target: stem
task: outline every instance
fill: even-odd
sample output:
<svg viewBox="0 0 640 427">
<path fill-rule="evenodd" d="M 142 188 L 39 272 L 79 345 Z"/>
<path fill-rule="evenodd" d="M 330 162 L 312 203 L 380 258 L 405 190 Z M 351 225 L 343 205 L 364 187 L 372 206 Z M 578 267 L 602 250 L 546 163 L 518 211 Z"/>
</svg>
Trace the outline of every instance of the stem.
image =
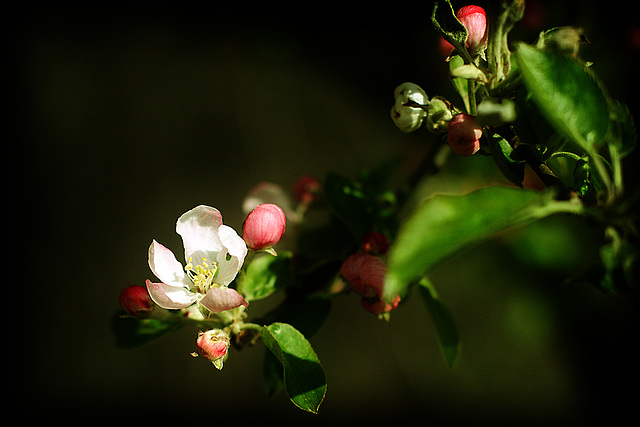
<svg viewBox="0 0 640 427">
<path fill-rule="evenodd" d="M 243 330 L 254 330 L 260 332 L 262 331 L 263 326 L 253 323 L 244 323 L 240 328 L 241 332 Z"/>
<path fill-rule="evenodd" d="M 617 147 L 613 144 L 609 144 L 609 148 L 611 161 L 611 165 L 613 170 L 613 187 L 616 196 L 621 195 L 624 189 L 623 187 L 623 183 L 622 168 L 621 159 L 619 155 Z"/>
<path fill-rule="evenodd" d="M 477 115 L 476 92 L 476 87 L 477 83 L 473 80 L 468 80 L 467 82 L 469 105 L 469 114 L 475 116 Z"/>
</svg>

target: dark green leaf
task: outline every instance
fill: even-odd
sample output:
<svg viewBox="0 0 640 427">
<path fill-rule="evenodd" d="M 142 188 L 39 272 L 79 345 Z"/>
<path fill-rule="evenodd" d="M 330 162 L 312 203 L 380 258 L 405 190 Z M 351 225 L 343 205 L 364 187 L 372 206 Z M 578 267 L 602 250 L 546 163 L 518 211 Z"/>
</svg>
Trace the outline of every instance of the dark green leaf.
<svg viewBox="0 0 640 427">
<path fill-rule="evenodd" d="M 513 149 L 509 143 L 501 136 L 497 134 L 493 134 L 489 139 L 491 146 L 492 157 L 502 174 L 512 183 L 522 188 L 522 184 L 524 177 L 524 170 L 525 162 L 521 160 L 517 160 L 513 158 Z"/>
<path fill-rule="evenodd" d="M 325 396 L 326 390 L 326 380 L 324 371 L 315 352 L 305 337 L 298 331 L 290 325 L 285 323 L 275 323 L 262 327 L 262 339 L 266 346 L 282 364 L 285 388 L 292 402 L 301 409 L 309 412 L 316 413 Z"/>
<path fill-rule="evenodd" d="M 455 361 L 459 352 L 460 344 L 456 326 L 448 308 L 439 298 L 435 289 L 429 280 L 425 277 L 420 282 L 419 290 L 436 328 L 441 349 L 445 359 L 449 367 L 453 367 Z"/>
<path fill-rule="evenodd" d="M 266 348 L 263 361 L 263 374 L 266 392 L 268 397 L 273 397 L 281 390 L 284 385 L 283 378 L 283 369 L 282 365 L 273 353 Z"/>
<path fill-rule="evenodd" d="M 546 119 L 557 131 L 571 140 L 588 153 L 593 152 L 593 147 L 602 143 L 609 126 L 609 110 L 606 96 L 592 73 L 579 62 L 562 55 L 537 49 L 521 42 L 517 49 L 518 64 L 525 84 Z"/>
<path fill-rule="evenodd" d="M 181 324 L 174 322 L 165 322 L 155 319 L 141 319 L 132 317 L 125 315 L 124 311 L 120 311 L 113 316 L 111 324 L 112 329 L 116 337 L 116 346 L 120 348 L 135 348 L 150 342 L 170 332 L 175 331 L 181 327 Z"/>
<path fill-rule="evenodd" d="M 557 212 L 580 212 L 580 206 L 572 203 L 552 200 L 549 193 L 506 187 L 485 187 L 464 195 L 440 195 L 429 198 L 418 207 L 403 225 L 396 240 L 390 249 L 384 296 L 387 301 L 392 301 L 395 295 L 405 295 L 410 285 L 426 274 L 429 269 L 445 258 L 463 248 L 488 238 L 494 234 L 510 227 L 522 225 Z"/>
<path fill-rule="evenodd" d="M 452 5 L 449 0 L 443 2 L 437 1 L 432 12 L 432 23 L 437 32 L 447 41 L 451 43 L 456 50 L 470 58 L 466 48 L 466 41 L 468 37 L 468 32 L 465 26 L 460 22 L 456 16 Z"/>
<path fill-rule="evenodd" d="M 588 200 L 592 202 L 596 200 L 597 191 L 602 188 L 602 184 L 592 172 L 588 157 L 583 157 L 576 161 L 573 172 L 573 178 L 574 186 L 579 196 L 584 200 Z"/>
<path fill-rule="evenodd" d="M 240 291 L 244 296 L 247 301 L 252 301 L 262 299 L 281 289 L 290 285 L 291 281 L 291 260 L 292 256 L 291 252 L 280 252 L 277 257 L 270 254 L 262 254 L 253 259 L 248 266 L 242 282 Z"/>
<path fill-rule="evenodd" d="M 554 152 L 563 146 L 558 142 L 564 142 L 567 138 L 560 138 L 558 134 L 545 118 L 530 94 L 522 84 L 515 91 L 514 95 L 517 111 L 516 119 L 513 126 L 520 142 L 532 146 L 537 158 L 541 161 L 547 161 Z"/>
</svg>

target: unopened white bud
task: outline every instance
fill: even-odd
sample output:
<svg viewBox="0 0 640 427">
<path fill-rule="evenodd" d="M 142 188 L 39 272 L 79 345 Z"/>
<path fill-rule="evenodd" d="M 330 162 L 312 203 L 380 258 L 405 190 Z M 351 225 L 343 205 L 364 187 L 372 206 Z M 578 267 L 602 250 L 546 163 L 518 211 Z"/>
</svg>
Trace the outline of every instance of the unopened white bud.
<svg viewBox="0 0 640 427">
<path fill-rule="evenodd" d="M 390 115 L 395 124 L 402 132 L 409 133 L 418 129 L 421 125 L 426 113 L 423 108 L 428 102 L 428 98 L 425 92 L 417 85 L 412 83 L 406 82 L 397 87 L 394 91 L 395 104 L 391 109 Z"/>
</svg>

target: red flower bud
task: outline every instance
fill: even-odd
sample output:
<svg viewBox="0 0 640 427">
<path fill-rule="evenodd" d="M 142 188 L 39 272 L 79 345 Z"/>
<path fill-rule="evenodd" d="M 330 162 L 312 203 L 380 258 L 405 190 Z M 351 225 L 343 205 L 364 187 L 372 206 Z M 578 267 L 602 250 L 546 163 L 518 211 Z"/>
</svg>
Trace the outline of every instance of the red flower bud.
<svg viewBox="0 0 640 427">
<path fill-rule="evenodd" d="M 124 310 L 131 315 L 140 318 L 148 318 L 155 307 L 146 288 L 138 285 L 131 285 L 122 290 L 119 296 L 119 303 Z"/>
<path fill-rule="evenodd" d="M 478 53 L 485 49 L 487 45 L 487 22 L 486 13 L 482 7 L 471 5 L 460 8 L 456 14 L 456 16 L 465 27 L 468 33 L 468 37 L 466 42 L 466 46 L 472 56 L 473 55 Z"/>
<path fill-rule="evenodd" d="M 475 154 L 480 148 L 480 139 L 482 135 L 482 130 L 475 117 L 462 112 L 453 117 L 448 126 L 448 135 L 447 140 L 453 151 L 458 154 L 464 156 L 469 156 Z"/>
<path fill-rule="evenodd" d="M 198 355 L 198 354 L 211 361 L 217 369 L 222 369 L 223 361 L 228 349 L 230 342 L 229 336 L 222 329 L 213 329 L 205 332 L 199 332 L 196 344 L 198 351 L 192 355 Z"/>
<path fill-rule="evenodd" d="M 286 223 L 285 215 L 282 209 L 276 205 L 272 204 L 260 204 L 247 217 L 243 226 L 243 238 L 248 247 L 256 251 L 267 250 L 273 247 L 278 242 L 285 231 Z"/>
</svg>

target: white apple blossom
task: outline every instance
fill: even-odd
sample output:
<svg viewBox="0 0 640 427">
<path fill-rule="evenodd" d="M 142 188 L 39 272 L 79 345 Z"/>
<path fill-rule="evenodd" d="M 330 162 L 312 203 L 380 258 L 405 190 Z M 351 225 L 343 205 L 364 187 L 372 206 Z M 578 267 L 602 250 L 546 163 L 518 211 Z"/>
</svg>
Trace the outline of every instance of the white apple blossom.
<svg viewBox="0 0 640 427">
<path fill-rule="evenodd" d="M 146 283 L 150 296 L 157 305 L 166 309 L 184 309 L 196 303 L 213 313 L 218 313 L 248 304 L 239 292 L 227 286 L 234 280 L 244 261 L 247 251 L 246 244 L 233 228 L 223 224 L 221 213 L 213 207 L 201 205 L 181 215 L 177 222 L 175 231 L 182 237 L 186 262 L 184 266 L 178 261 L 172 251 L 154 240 L 149 247 L 148 256 L 149 266 L 154 274 L 161 282 L 156 284 L 147 279 Z"/>
</svg>

